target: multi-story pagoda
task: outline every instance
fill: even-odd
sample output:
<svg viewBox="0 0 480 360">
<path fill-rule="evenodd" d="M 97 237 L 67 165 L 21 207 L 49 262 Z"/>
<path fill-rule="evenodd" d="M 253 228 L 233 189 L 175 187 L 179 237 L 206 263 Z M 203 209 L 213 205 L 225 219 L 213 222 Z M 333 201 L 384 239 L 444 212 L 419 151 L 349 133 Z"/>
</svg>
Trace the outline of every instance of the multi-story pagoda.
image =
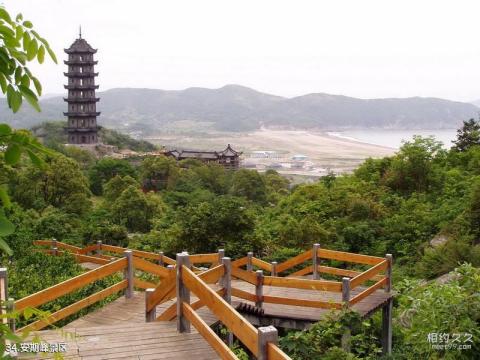
<svg viewBox="0 0 480 360">
<path fill-rule="evenodd" d="M 68 72 L 64 73 L 68 80 L 68 84 L 64 86 L 68 91 L 68 97 L 63 99 L 68 103 L 68 111 L 63 114 L 68 117 L 68 124 L 66 128 L 69 144 L 94 144 L 98 143 L 98 134 L 97 117 L 101 113 L 96 111 L 96 104 L 99 100 L 95 94 L 95 90 L 99 88 L 95 83 L 95 77 L 99 74 L 94 72 L 94 67 L 97 63 L 93 57 L 97 50 L 92 48 L 82 36 L 80 31 L 79 36 L 69 48 L 64 50 L 68 55 L 68 60 L 63 62 L 68 66 Z"/>
</svg>

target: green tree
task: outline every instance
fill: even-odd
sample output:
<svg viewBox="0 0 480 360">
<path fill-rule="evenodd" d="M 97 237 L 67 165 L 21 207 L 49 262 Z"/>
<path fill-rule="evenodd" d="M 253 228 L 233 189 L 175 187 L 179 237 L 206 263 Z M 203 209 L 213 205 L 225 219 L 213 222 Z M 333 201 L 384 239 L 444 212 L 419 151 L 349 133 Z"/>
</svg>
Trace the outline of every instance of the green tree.
<svg viewBox="0 0 480 360">
<path fill-rule="evenodd" d="M 104 197 L 108 202 L 113 203 L 122 193 L 125 190 L 129 187 L 132 186 L 139 188 L 139 183 L 135 179 L 130 176 L 121 176 L 117 175 L 109 180 L 104 186 Z"/>
<path fill-rule="evenodd" d="M 122 192 L 112 205 L 111 208 L 112 217 L 116 223 L 126 226 L 129 231 L 136 232 L 148 232 L 151 227 L 153 218 L 160 215 L 163 209 L 163 204 L 157 195 L 147 195 L 145 194 L 135 186 L 131 185 Z"/>
<path fill-rule="evenodd" d="M 400 149 L 400 150 L 392 159 L 388 169 L 384 175 L 383 180 L 385 184 L 395 190 L 407 193 L 415 191 L 425 191 L 439 183 L 438 172 L 436 166 L 436 162 L 445 156 L 445 152 L 442 148 L 442 144 L 432 137 L 424 138 L 420 136 L 414 136 L 413 142 L 405 142 Z"/>
<path fill-rule="evenodd" d="M 109 158 L 102 158 L 92 167 L 90 169 L 89 174 L 90 188 L 93 194 L 98 195 L 103 195 L 103 188 L 104 184 L 117 175 L 122 176 L 126 176 L 128 175 L 136 179 L 136 171 L 133 167 L 128 161 L 124 160 L 115 159 Z"/>
<path fill-rule="evenodd" d="M 259 251 L 262 247 L 253 236 L 254 223 L 256 212 L 244 199 L 227 195 L 214 197 L 211 201 L 187 205 L 186 207 L 178 209 L 168 222 L 158 224 L 156 228 L 165 237 L 163 247 L 165 251 L 175 252 L 187 250 L 193 253 L 214 252 L 223 246 L 229 256 L 242 256 L 249 251 Z"/>
<path fill-rule="evenodd" d="M 175 185 L 179 175 L 179 168 L 176 162 L 173 158 L 165 156 L 149 156 L 143 160 L 140 169 L 140 175 L 143 188 L 148 191 L 152 190 L 157 191 L 167 189 L 172 189 Z"/>
<path fill-rule="evenodd" d="M 23 207 L 41 209 L 49 205 L 60 208 L 69 213 L 83 214 L 90 208 L 91 204 L 89 199 L 90 193 L 88 186 L 88 181 L 82 172 L 77 162 L 62 155 L 47 159 L 47 167 L 40 169 L 32 166 L 28 166 L 21 170 L 13 181 L 13 193 L 14 199 L 20 203 Z"/>
<path fill-rule="evenodd" d="M 56 58 L 47 41 L 34 30 L 31 22 L 23 19 L 23 15 L 19 14 L 13 18 L 4 7 L 0 5 L 0 91 L 6 95 L 9 108 L 14 112 L 18 111 L 24 99 L 36 110 L 40 111 L 37 95 L 41 95 L 42 89 L 41 84 L 26 65 L 36 59 L 40 63 L 44 62 L 46 52 L 56 64 Z M 0 168 L 4 164 L 13 165 L 19 162 L 22 153 L 26 153 L 34 164 L 41 165 L 41 159 L 38 155 L 47 152 L 28 132 L 21 130 L 13 130 L 6 124 L 0 124 Z M 0 248 L 10 254 L 10 250 L 2 238 L 14 232 L 14 225 L 6 218 L 5 211 L 10 205 L 6 183 L 0 183 Z"/>
<path fill-rule="evenodd" d="M 244 169 L 239 169 L 241 170 L 236 171 L 233 177 L 232 184 L 231 192 L 233 195 L 247 198 L 249 200 L 260 203 L 265 203 L 267 198 L 267 193 L 265 181 L 264 179 L 257 171 Z"/>
<path fill-rule="evenodd" d="M 472 191 L 471 198 L 468 205 L 468 217 L 470 221 L 470 227 L 471 231 L 475 238 L 475 243 L 480 243 L 480 181 L 478 181 L 472 186 Z"/>
<path fill-rule="evenodd" d="M 466 151 L 473 146 L 480 145 L 480 123 L 472 118 L 467 121 L 463 121 L 463 124 L 462 128 L 457 130 L 457 140 L 453 141 L 455 150 L 462 152 Z"/>
</svg>

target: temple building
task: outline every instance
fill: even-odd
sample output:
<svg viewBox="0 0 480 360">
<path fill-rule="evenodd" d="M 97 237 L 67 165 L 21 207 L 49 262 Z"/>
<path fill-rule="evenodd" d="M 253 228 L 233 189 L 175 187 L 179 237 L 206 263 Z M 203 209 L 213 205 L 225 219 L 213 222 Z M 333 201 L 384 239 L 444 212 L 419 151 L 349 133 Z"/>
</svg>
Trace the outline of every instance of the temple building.
<svg viewBox="0 0 480 360">
<path fill-rule="evenodd" d="M 178 161 L 189 159 L 194 159 L 199 160 L 205 163 L 216 163 L 221 165 L 228 169 L 238 169 L 240 165 L 240 155 L 242 155 L 242 152 L 238 152 L 232 149 L 231 145 L 229 143 L 227 147 L 224 151 L 205 151 L 183 150 L 175 150 L 167 151 L 165 155 L 174 157 Z"/>
<path fill-rule="evenodd" d="M 63 99 L 68 103 L 68 111 L 63 114 L 68 117 L 68 124 L 66 128 L 69 144 L 98 144 L 98 134 L 97 117 L 101 113 L 96 111 L 96 104 L 100 99 L 95 96 L 95 90 L 99 88 L 95 83 L 95 77 L 99 74 L 94 72 L 94 67 L 97 63 L 94 59 L 94 54 L 98 51 L 92 48 L 82 36 L 80 31 L 79 36 L 68 49 L 63 50 L 68 54 L 68 60 L 63 62 L 68 66 L 68 72 L 64 73 L 68 80 L 68 84 L 64 86 L 68 91 L 68 97 Z"/>
</svg>

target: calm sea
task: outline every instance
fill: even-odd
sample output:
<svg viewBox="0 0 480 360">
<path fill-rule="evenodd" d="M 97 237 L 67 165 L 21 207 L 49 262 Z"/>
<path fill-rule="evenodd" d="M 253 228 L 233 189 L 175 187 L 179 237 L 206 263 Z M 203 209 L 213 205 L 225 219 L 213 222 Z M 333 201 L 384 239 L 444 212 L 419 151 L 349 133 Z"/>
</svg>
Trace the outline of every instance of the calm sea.
<svg viewBox="0 0 480 360">
<path fill-rule="evenodd" d="M 450 142 L 456 138 L 456 129 L 444 129 L 442 130 L 353 130 L 337 132 L 328 132 L 328 135 L 343 138 L 349 139 L 366 143 L 378 145 L 395 148 L 399 148 L 403 141 L 411 141 L 414 135 L 420 135 L 425 137 L 430 136 L 434 136 L 437 140 L 442 142 L 447 149 L 453 144 Z"/>
</svg>

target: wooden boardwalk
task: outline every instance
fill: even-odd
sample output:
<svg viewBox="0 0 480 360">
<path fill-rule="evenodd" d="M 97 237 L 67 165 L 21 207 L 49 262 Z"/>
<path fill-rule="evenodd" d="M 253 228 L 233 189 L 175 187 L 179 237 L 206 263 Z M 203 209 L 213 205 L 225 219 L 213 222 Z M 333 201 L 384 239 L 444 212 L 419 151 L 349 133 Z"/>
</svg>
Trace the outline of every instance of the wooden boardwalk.
<svg viewBox="0 0 480 360">
<path fill-rule="evenodd" d="M 293 306 L 281 304 L 263 303 L 262 308 L 265 311 L 261 317 L 248 314 L 242 313 L 247 319 L 255 325 L 261 325 L 272 324 L 279 327 L 302 329 L 308 328 L 311 324 L 320 320 L 333 310 L 328 309 L 299 306 Z M 293 299 L 317 300 L 321 299 L 326 301 L 337 302 L 341 301 L 342 294 L 333 292 L 314 290 L 263 286 L 263 295 L 268 296 L 287 297 Z M 381 288 L 357 303 L 352 305 L 350 308 L 356 311 L 363 317 L 367 317 L 383 306 L 394 296 L 394 292 L 386 292 Z M 250 293 L 255 292 L 255 286 L 246 282 L 237 280 L 233 280 L 231 286 Z M 245 303 L 254 306 L 254 302 L 243 299 L 232 297 L 232 306 L 237 307 L 241 303 Z M 366 289 L 363 287 L 356 287 L 351 293 L 353 297 Z"/>
<path fill-rule="evenodd" d="M 391 317 L 393 292 L 391 288 L 392 257 L 388 253 L 385 258 L 324 249 L 314 243 L 313 248 L 281 263 L 270 263 L 254 257 L 252 252 L 234 262 L 221 250 L 217 253 L 191 255 L 179 252 L 175 260 L 160 253 L 130 250 L 99 243 L 81 248 L 55 241 L 39 240 L 36 245 L 52 247 L 44 252 L 55 256 L 69 251 L 87 272 L 11 303 L 18 310 L 40 306 L 108 276 L 124 273 L 115 284 L 88 296 L 51 314 L 45 319 L 34 321 L 21 330 L 30 329 L 46 344 L 61 344 L 65 348 L 64 359 L 218 359 L 239 360 L 221 337 L 214 332 L 212 325 L 221 324 L 259 360 L 287 360 L 291 359 L 276 344 L 278 333 L 274 326 L 289 329 L 306 329 L 332 312 L 347 308 L 356 310 L 363 318 L 382 308 L 382 342 L 384 354 L 391 353 Z M 125 295 L 57 330 L 40 330 L 119 292 Z M 0 271 L 0 295 L 6 299 L 6 268 Z M 52 353 L 20 353 L 20 358 L 48 358 Z M 339 261 L 362 266 L 339 268 L 329 264 L 334 265 Z M 320 277 L 323 272 L 341 280 L 325 280 Z M 159 280 L 146 281 L 143 273 Z M 115 257 L 111 253 L 124 255 Z"/>
<path fill-rule="evenodd" d="M 192 329 L 192 333 L 177 333 L 175 322 L 162 322 L 144 323 L 132 323 L 127 326 L 123 323 L 115 325 L 97 325 L 89 327 L 84 324 L 78 327 L 70 325 L 62 330 L 52 330 L 40 331 L 38 334 L 43 342 L 53 343 L 66 343 L 66 352 L 62 354 L 65 359 L 86 359 L 90 360 L 111 359 L 175 359 L 202 360 L 219 359 L 218 355 L 199 333 Z M 43 359 L 54 358 L 50 352 L 45 356 L 20 354 L 19 359 Z"/>
<path fill-rule="evenodd" d="M 218 355 L 206 341 L 192 327 L 192 333 L 177 333 L 176 321 L 145 323 L 145 294 L 141 292 L 135 292 L 132 298 L 127 299 L 123 296 L 112 302 L 68 324 L 62 329 L 39 331 L 31 335 L 38 335 L 42 341 L 50 343 L 65 343 L 67 352 L 63 354 L 66 359 L 178 359 L 198 360 L 219 359 Z M 199 315 L 210 325 L 218 321 L 216 317 L 205 307 L 198 311 Z M 18 358 L 37 359 L 48 359 L 49 357 L 38 355 L 23 355 Z M 157 311 L 161 312 L 173 303 L 173 299 L 157 307 Z"/>
</svg>

